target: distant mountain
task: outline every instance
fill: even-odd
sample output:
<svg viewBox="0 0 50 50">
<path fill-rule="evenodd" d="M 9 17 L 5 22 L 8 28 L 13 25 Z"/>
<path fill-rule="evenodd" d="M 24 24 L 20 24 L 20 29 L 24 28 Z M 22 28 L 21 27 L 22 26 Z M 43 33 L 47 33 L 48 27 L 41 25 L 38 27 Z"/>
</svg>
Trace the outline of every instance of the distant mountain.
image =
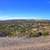
<svg viewBox="0 0 50 50">
<path fill-rule="evenodd" d="M 41 20 L 29 19 L 30 20 L 24 19 L 18 19 L 14 20 L 5 20 L 1 21 L 0 19 L 0 24 L 3 23 L 1 24 L 6 23 L 10 24 L 11 22 L 11 24 L 15 23 L 19 23 L 30 22 L 49 22 L 50 24 L 50 20 Z"/>
</svg>

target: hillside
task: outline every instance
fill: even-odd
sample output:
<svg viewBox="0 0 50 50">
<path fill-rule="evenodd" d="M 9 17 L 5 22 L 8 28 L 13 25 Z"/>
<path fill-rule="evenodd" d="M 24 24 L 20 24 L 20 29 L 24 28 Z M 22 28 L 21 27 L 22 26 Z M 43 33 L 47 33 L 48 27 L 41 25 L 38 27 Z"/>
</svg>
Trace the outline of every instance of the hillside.
<svg viewBox="0 0 50 50">
<path fill-rule="evenodd" d="M 44 35 L 49 35 L 50 33 L 50 20 L 22 20 L 18 19 L 20 20 L 8 20 L 0 21 L 0 35 L 4 33 L 6 33 L 2 36 L 14 36 L 23 37 L 21 36 L 28 37 L 32 37 L 36 36 L 34 37 Z"/>
</svg>

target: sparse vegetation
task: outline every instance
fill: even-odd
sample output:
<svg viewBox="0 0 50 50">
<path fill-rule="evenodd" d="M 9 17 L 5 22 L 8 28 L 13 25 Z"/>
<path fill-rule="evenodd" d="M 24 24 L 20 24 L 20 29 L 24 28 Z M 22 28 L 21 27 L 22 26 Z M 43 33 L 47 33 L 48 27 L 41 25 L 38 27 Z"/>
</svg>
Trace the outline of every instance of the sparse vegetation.
<svg viewBox="0 0 50 50">
<path fill-rule="evenodd" d="M 41 21 L 28 20 L 29 21 L 25 20 L 20 20 L 22 21 L 18 20 L 20 21 L 8 21 L 0 22 L 0 32 L 6 32 L 7 34 L 7 36 L 14 36 L 12 37 L 17 36 L 21 37 L 24 36 L 28 37 L 26 36 L 31 37 L 36 37 L 49 35 L 49 32 L 48 32 L 50 27 L 50 23 L 45 22 L 47 21 L 43 21 L 39 22 Z M 48 31 L 46 31 L 47 29 Z M 39 33 L 39 31 L 40 31 L 40 32 Z"/>
<path fill-rule="evenodd" d="M 46 31 L 41 34 L 44 36 L 46 36 L 50 34 Z"/>
</svg>

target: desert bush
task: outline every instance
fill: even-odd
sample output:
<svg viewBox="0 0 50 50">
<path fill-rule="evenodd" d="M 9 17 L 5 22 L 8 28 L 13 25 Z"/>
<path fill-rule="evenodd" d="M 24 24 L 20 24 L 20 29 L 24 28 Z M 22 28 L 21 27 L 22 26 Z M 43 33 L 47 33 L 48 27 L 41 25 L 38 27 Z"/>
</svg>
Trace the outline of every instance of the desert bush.
<svg viewBox="0 0 50 50">
<path fill-rule="evenodd" d="M 46 31 L 41 34 L 44 36 L 46 36 L 50 34 Z"/>
<path fill-rule="evenodd" d="M 30 37 L 34 37 L 45 36 L 49 35 L 50 34 L 46 31 L 44 32 L 34 32 L 30 34 Z"/>
<path fill-rule="evenodd" d="M 30 34 L 29 37 L 37 37 L 41 36 L 41 33 L 39 32 L 40 33 L 34 32 Z"/>
<path fill-rule="evenodd" d="M 9 32 L 8 35 L 10 37 L 15 37 L 16 35 L 16 33 L 14 32 Z"/>
</svg>

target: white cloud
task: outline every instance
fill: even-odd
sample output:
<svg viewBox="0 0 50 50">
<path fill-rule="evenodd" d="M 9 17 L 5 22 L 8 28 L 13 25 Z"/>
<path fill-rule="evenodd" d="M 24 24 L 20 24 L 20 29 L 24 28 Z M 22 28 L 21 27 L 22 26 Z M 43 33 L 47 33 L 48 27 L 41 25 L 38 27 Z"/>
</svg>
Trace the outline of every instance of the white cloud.
<svg viewBox="0 0 50 50">
<path fill-rule="evenodd" d="M 47 18 L 43 18 L 38 16 L 34 17 L 33 16 L 31 17 L 14 17 L 6 16 L 2 16 L 1 18 L 0 16 L 0 20 L 5 20 L 16 19 L 39 19 L 37 20 L 44 19 L 49 19 Z"/>
</svg>

